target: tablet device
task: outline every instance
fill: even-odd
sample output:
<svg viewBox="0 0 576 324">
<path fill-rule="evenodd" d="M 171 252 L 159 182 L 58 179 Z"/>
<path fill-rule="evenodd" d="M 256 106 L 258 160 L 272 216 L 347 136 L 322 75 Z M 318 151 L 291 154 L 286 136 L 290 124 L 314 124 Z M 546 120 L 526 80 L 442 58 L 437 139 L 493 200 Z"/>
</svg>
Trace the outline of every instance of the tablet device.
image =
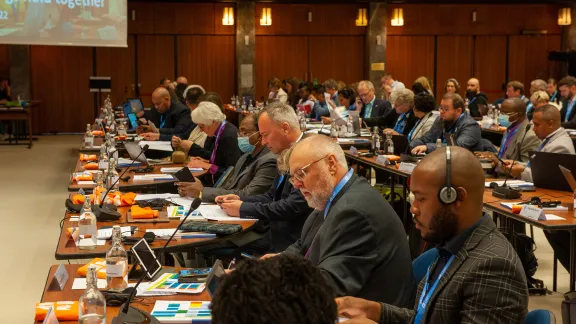
<svg viewBox="0 0 576 324">
<path fill-rule="evenodd" d="M 183 167 L 182 169 L 177 172 L 173 175 L 179 182 L 195 182 L 195 180 L 193 176 L 188 167 Z"/>
<path fill-rule="evenodd" d="M 130 122 L 131 128 L 132 129 L 136 129 L 138 126 L 137 117 L 134 113 L 130 113 L 128 114 L 127 115 Z"/>
<path fill-rule="evenodd" d="M 146 273 L 149 279 L 151 279 L 160 271 L 162 267 L 160 263 L 151 249 L 145 239 L 140 239 L 132 248 L 132 252 L 138 261 L 138 262 L 141 267 Z"/>
<path fill-rule="evenodd" d="M 206 281 L 206 287 L 211 298 L 213 298 L 214 295 L 219 285 L 223 278 L 226 274 L 221 260 L 217 259 L 212 267 L 212 269 L 210 272 Z"/>
<path fill-rule="evenodd" d="M 143 110 L 144 109 L 143 106 L 142 102 L 139 98 L 136 98 L 132 99 L 128 99 L 128 101 L 130 104 L 131 112 L 133 113 L 137 113 Z"/>
</svg>

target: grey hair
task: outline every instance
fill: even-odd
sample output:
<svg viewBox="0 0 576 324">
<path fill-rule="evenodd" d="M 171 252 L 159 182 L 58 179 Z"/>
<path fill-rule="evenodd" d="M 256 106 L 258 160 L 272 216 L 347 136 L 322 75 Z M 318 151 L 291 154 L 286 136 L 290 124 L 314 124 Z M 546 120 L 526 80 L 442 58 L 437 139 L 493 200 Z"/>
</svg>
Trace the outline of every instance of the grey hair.
<svg viewBox="0 0 576 324">
<path fill-rule="evenodd" d="M 367 80 L 362 80 L 364 81 L 360 81 L 358 85 L 358 88 L 363 87 L 367 89 L 368 90 L 374 90 L 374 86 L 372 82 Z"/>
<path fill-rule="evenodd" d="M 330 89 L 337 90 L 338 88 L 338 82 L 336 80 L 332 79 L 329 79 L 325 81 L 324 84 L 323 84 L 326 89 Z"/>
<path fill-rule="evenodd" d="M 197 108 L 193 110 L 191 115 L 192 121 L 196 124 L 211 125 L 214 123 L 220 123 L 226 119 L 226 117 L 217 105 L 211 102 L 203 101 L 198 104 Z"/>
<path fill-rule="evenodd" d="M 330 137 L 322 135 L 310 135 L 305 138 L 288 149 L 282 152 L 278 159 L 277 167 L 280 173 L 288 174 L 290 169 L 289 160 L 294 149 L 300 145 L 303 145 L 307 143 L 312 143 L 315 149 L 307 153 L 312 157 L 314 161 L 333 153 L 341 167 L 347 170 L 348 166 L 344 152 L 339 144 L 333 141 Z"/>
<path fill-rule="evenodd" d="M 409 105 L 410 108 L 414 107 L 414 94 L 411 90 L 404 88 L 393 91 L 390 96 L 390 102 L 395 105 L 397 106 L 402 105 Z"/>
<path fill-rule="evenodd" d="M 542 90 L 537 90 L 539 91 L 535 91 L 530 98 L 531 102 L 535 104 L 536 104 L 539 102 L 543 102 L 548 103 L 548 102 L 550 98 L 547 92 Z"/>
<path fill-rule="evenodd" d="M 541 79 L 536 79 L 531 82 L 531 85 L 535 85 L 537 89 L 537 91 L 546 91 L 547 86 L 547 82 Z"/>
<path fill-rule="evenodd" d="M 278 124 L 285 122 L 293 129 L 300 129 L 298 118 L 293 108 L 287 104 L 279 102 L 274 102 L 269 104 L 262 110 L 258 116 L 258 118 L 264 113 L 266 113 L 270 119 L 274 122 Z"/>
</svg>

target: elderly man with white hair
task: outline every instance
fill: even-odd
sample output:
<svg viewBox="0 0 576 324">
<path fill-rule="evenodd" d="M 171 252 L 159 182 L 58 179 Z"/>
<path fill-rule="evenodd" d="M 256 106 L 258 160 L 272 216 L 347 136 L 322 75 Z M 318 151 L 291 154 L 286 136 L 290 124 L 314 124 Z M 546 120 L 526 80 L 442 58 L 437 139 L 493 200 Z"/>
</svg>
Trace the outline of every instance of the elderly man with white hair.
<svg viewBox="0 0 576 324">
<path fill-rule="evenodd" d="M 418 120 L 413 111 L 414 105 L 414 94 L 411 90 L 404 88 L 391 92 L 390 101 L 395 111 L 399 116 L 393 128 L 388 128 L 384 129 L 384 133 L 388 135 L 401 135 L 408 136 L 416 124 Z"/>
<path fill-rule="evenodd" d="M 539 91 L 546 92 L 547 86 L 547 82 L 541 79 L 537 79 L 532 81 L 531 80 L 530 89 L 530 93 L 531 97 Z M 526 111 L 528 119 L 528 120 L 532 120 L 533 115 L 535 106 L 532 100 L 530 100 L 527 104 Z"/>
<path fill-rule="evenodd" d="M 217 105 L 211 102 L 203 101 L 198 106 L 192 113 L 192 120 L 202 132 L 206 133 L 207 137 L 205 147 L 213 149 L 209 160 L 205 160 L 199 157 L 192 157 L 188 165 L 190 168 L 202 168 L 208 171 L 200 179 L 205 186 L 211 186 L 222 176 L 228 167 L 234 166 L 242 154 L 238 146 L 238 129 L 232 124 L 225 121 L 226 117 Z"/>
<path fill-rule="evenodd" d="M 392 128 L 395 126 L 398 115 L 387 100 L 376 98 L 374 86 L 371 81 L 361 81 L 358 85 L 358 96 L 356 102 L 356 109 L 360 109 L 360 116 L 369 127 L 377 126 L 383 128 Z"/>
<path fill-rule="evenodd" d="M 373 188 L 367 180 L 355 174 L 353 169 L 348 167 L 344 153 L 339 145 L 326 136 L 318 135 L 311 135 L 300 142 L 282 156 L 283 166 L 290 175 L 290 181 L 304 196 L 309 206 L 315 209 L 306 221 L 299 239 L 282 253 L 295 255 L 307 259 L 319 268 L 323 277 L 338 297 L 348 295 L 376 300 L 402 307 L 411 306 L 411 299 L 413 295 L 413 281 L 409 248 L 403 226 L 398 215 L 377 190 Z M 269 254 L 262 258 L 272 257 L 276 254 Z"/>
</svg>

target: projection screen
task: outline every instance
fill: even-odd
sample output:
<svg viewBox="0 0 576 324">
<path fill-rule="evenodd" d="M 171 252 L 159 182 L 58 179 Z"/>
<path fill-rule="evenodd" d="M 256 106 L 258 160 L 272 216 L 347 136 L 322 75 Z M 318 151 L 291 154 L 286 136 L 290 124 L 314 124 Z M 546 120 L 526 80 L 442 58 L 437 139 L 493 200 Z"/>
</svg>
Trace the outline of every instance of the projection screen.
<svg viewBox="0 0 576 324">
<path fill-rule="evenodd" d="M 91 46 L 127 47 L 127 0 L 0 0 L 0 43 L 6 44 Z"/>
</svg>

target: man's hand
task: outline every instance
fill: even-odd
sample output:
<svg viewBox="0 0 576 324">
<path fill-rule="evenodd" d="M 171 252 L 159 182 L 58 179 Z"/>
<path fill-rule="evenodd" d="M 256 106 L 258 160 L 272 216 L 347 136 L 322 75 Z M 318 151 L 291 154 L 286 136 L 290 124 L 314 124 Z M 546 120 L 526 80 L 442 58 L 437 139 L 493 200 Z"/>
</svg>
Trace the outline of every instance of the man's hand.
<svg viewBox="0 0 576 324">
<path fill-rule="evenodd" d="M 199 198 L 201 191 L 202 193 L 203 186 L 199 179 L 195 178 L 196 182 L 178 182 L 174 184 L 178 187 L 178 192 L 180 196 L 184 196 L 194 198 Z"/>
<path fill-rule="evenodd" d="M 221 203 L 220 206 L 229 216 L 236 217 L 240 217 L 240 208 L 243 202 L 239 200 L 233 200 L 235 201 Z"/>
<path fill-rule="evenodd" d="M 375 322 L 379 322 L 381 315 L 382 307 L 380 303 L 367 300 L 359 298 L 351 297 L 345 297 L 337 298 L 335 299 L 338 309 L 338 315 L 346 317 L 353 319 L 357 318 L 362 319 L 366 318 Z M 363 321 L 357 323 L 371 323 Z"/>
<path fill-rule="evenodd" d="M 171 141 L 172 146 L 175 148 L 179 148 L 181 145 L 182 141 L 179 137 L 175 136 L 172 136 Z"/>
<path fill-rule="evenodd" d="M 140 110 L 137 114 L 136 112 L 136 116 L 139 118 L 142 118 L 145 114 L 146 113 L 142 110 Z M 145 122 L 146 122 L 145 118 L 144 121 Z"/>
<path fill-rule="evenodd" d="M 474 152 L 474 153 L 478 158 L 483 159 L 489 160 L 493 161 L 491 163 L 492 167 L 495 167 L 499 162 L 497 155 L 496 155 L 492 152 Z"/>
<path fill-rule="evenodd" d="M 355 106 L 356 104 L 356 110 L 360 112 L 361 111 L 363 107 L 363 103 L 360 97 L 356 97 Z"/>
<path fill-rule="evenodd" d="M 264 260 L 267 259 L 280 255 L 280 253 L 272 253 L 270 254 L 266 254 L 260 257 L 260 260 Z"/>
<path fill-rule="evenodd" d="M 215 202 L 219 204 L 227 202 L 230 202 L 240 200 L 240 197 L 237 195 L 232 194 L 229 194 L 225 195 L 218 196 L 215 198 Z"/>
<path fill-rule="evenodd" d="M 155 141 L 159 140 L 160 136 L 160 134 L 158 133 L 143 133 L 139 135 L 145 139 L 145 140 L 150 141 Z"/>
<path fill-rule="evenodd" d="M 420 145 L 418 146 L 417 146 L 413 149 L 412 149 L 411 153 L 414 155 L 416 155 L 424 153 L 427 151 L 427 146 L 425 145 Z"/>
<path fill-rule="evenodd" d="M 201 168 L 206 170 L 210 169 L 211 165 L 210 163 L 206 162 L 203 160 L 199 160 L 193 159 L 195 160 L 190 160 L 187 166 L 190 168 Z"/>
<path fill-rule="evenodd" d="M 328 125 L 332 123 L 332 119 L 329 117 L 321 117 L 322 121 L 323 124 Z"/>
<path fill-rule="evenodd" d="M 525 166 L 519 163 L 514 163 L 513 167 L 512 165 L 513 161 L 511 160 L 505 160 L 503 161 L 507 164 L 502 166 L 505 170 L 506 172 L 510 171 L 511 166 L 512 168 L 510 173 L 514 178 L 519 178 L 524 170 L 525 170 Z"/>
<path fill-rule="evenodd" d="M 385 135 L 401 135 L 393 129 L 391 128 L 385 128 L 387 129 L 383 129 L 385 130 L 383 131 Z"/>
</svg>

